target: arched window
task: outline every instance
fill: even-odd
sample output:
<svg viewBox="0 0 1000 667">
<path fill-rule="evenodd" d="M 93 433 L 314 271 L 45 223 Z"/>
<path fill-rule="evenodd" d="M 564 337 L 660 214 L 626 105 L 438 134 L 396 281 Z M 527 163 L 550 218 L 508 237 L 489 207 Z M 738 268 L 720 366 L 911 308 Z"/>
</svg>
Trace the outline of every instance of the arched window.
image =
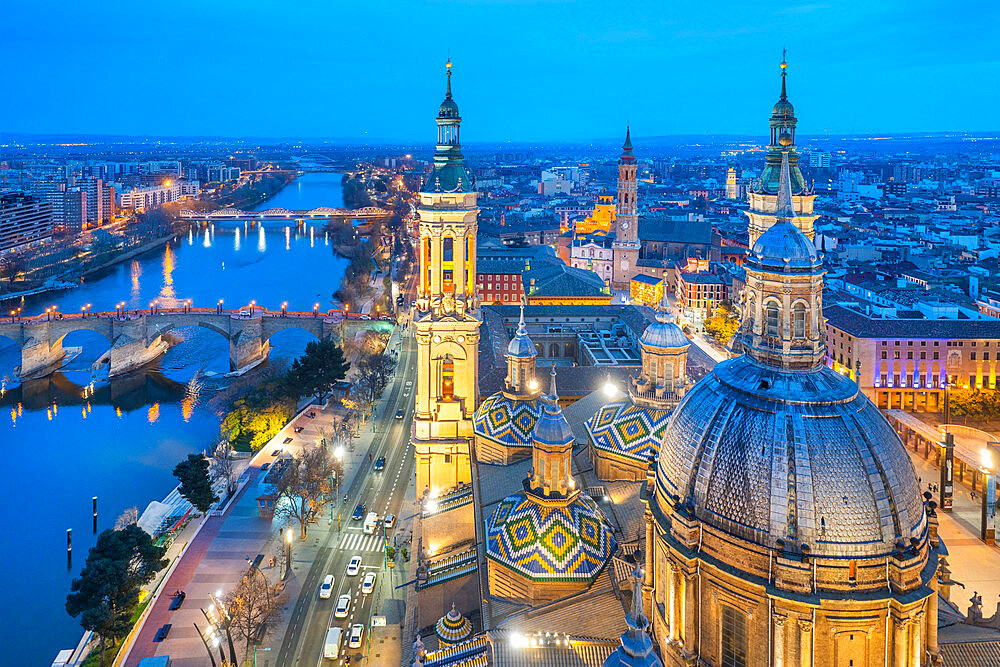
<svg viewBox="0 0 1000 667">
<path fill-rule="evenodd" d="M 766 306 L 766 335 L 776 337 L 780 336 L 779 317 L 779 309 L 776 303 L 772 302 Z"/>
<path fill-rule="evenodd" d="M 793 310 L 793 316 L 792 320 L 793 328 L 793 337 L 798 338 L 804 338 L 806 334 L 806 310 L 804 305 L 800 303 L 795 306 Z"/>
<path fill-rule="evenodd" d="M 442 361 L 441 372 L 441 395 L 444 400 L 451 400 L 454 396 L 454 362 L 452 357 L 449 353 Z"/>
<path fill-rule="evenodd" d="M 747 646 L 748 642 L 747 635 L 746 620 L 743 613 L 726 605 L 722 605 L 721 630 L 721 663 L 722 667 L 747 667 Z"/>
</svg>

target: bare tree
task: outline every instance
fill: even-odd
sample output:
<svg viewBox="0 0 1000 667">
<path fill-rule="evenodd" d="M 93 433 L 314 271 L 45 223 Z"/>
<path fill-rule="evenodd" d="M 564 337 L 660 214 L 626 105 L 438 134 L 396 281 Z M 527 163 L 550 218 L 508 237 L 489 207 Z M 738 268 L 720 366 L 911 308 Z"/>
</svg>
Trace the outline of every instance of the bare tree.
<svg viewBox="0 0 1000 667">
<path fill-rule="evenodd" d="M 132 506 L 123 510 L 123 511 L 116 520 L 114 526 L 114 530 L 118 531 L 123 529 L 130 525 L 136 524 L 138 520 L 139 516 L 138 510 L 136 506 Z"/>
<path fill-rule="evenodd" d="M 237 586 L 225 596 L 224 601 L 229 621 L 229 626 L 245 643 L 245 661 L 249 656 L 252 645 L 264 637 L 279 616 L 287 598 L 285 594 L 281 593 L 278 585 L 272 583 L 266 574 L 258 568 L 252 567 L 241 579 Z"/>
<path fill-rule="evenodd" d="M 302 539 L 306 538 L 308 524 L 319 510 L 323 503 L 330 495 L 330 486 L 329 467 L 326 452 L 320 447 L 315 447 L 293 458 L 292 462 L 277 483 L 277 500 L 275 506 L 275 515 L 288 519 L 295 519 L 300 525 Z"/>
<path fill-rule="evenodd" d="M 236 461 L 234 457 L 234 451 L 228 439 L 222 439 L 216 446 L 212 458 L 212 469 L 214 478 L 222 478 L 226 480 L 226 498 L 230 497 L 234 491 L 235 483 L 235 475 Z"/>
</svg>

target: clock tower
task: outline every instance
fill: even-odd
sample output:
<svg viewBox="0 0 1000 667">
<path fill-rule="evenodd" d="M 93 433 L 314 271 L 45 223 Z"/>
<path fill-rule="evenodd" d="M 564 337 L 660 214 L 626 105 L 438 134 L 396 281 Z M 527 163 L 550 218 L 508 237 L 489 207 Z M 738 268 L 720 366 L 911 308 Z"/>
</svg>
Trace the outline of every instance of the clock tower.
<svg viewBox="0 0 1000 667">
<path fill-rule="evenodd" d="M 637 189 L 637 167 L 630 138 L 630 130 L 627 128 L 623 151 L 619 159 L 619 176 L 617 184 L 616 229 L 615 239 L 612 246 L 613 253 L 612 290 L 629 290 L 631 277 L 636 274 L 636 266 L 638 259 L 640 246 L 638 236 Z"/>
</svg>

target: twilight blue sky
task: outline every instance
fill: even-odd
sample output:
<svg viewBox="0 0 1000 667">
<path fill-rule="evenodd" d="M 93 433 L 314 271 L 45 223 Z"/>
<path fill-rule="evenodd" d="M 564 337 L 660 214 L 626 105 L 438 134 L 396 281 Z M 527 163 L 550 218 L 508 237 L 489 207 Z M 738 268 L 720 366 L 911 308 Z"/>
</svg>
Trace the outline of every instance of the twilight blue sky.
<svg viewBox="0 0 1000 667">
<path fill-rule="evenodd" d="M 420 141 L 433 137 L 432 119 L 444 90 L 443 65 L 449 52 L 455 63 L 454 94 L 462 109 L 466 141 L 581 141 L 619 136 L 628 121 L 637 136 L 716 133 L 763 133 L 779 86 L 778 65 L 782 45 L 789 49 L 789 91 L 803 134 L 1000 130 L 1000 5 L 994 0 L 870 0 L 850 2 L 643 2 L 531 0 L 202 0 L 74 2 L 67 0 L 4 0 L 0 14 L 0 50 L 4 55 L 0 131 L 28 132 L 295 137 Z"/>
</svg>

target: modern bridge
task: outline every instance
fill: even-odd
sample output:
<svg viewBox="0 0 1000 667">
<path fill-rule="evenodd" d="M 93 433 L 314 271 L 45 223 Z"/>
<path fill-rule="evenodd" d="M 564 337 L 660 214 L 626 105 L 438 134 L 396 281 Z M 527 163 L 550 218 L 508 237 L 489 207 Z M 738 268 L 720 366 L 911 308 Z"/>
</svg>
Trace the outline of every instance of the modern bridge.
<svg viewBox="0 0 1000 667">
<path fill-rule="evenodd" d="M 267 358 L 271 335 L 287 329 L 298 329 L 310 332 L 319 339 L 349 337 L 361 329 L 378 329 L 391 326 L 391 322 L 372 320 L 368 315 L 344 314 L 340 309 L 321 313 L 317 309 L 311 312 L 271 311 L 258 307 L 237 309 L 180 307 L 164 308 L 154 306 L 148 309 L 72 314 L 48 313 L 33 317 L 5 317 L 0 323 L 0 335 L 12 339 L 22 350 L 21 363 L 18 373 L 22 380 L 42 377 L 58 370 L 65 359 L 64 337 L 76 331 L 87 330 L 99 333 L 110 341 L 109 376 L 126 373 L 152 361 L 165 352 L 169 345 L 161 337 L 176 327 L 196 326 L 215 331 L 228 340 L 230 348 L 230 370 L 239 372 L 251 368 Z"/>
<path fill-rule="evenodd" d="M 185 209 L 180 211 L 179 218 L 183 220 L 206 222 L 222 222 L 233 221 L 238 222 L 295 221 L 345 219 L 365 219 L 388 218 L 392 212 L 376 207 L 365 207 L 358 209 L 344 209 L 324 207 L 307 210 L 292 210 L 277 208 L 256 211 L 245 211 L 234 208 L 227 208 L 209 212 L 201 212 Z"/>
</svg>

